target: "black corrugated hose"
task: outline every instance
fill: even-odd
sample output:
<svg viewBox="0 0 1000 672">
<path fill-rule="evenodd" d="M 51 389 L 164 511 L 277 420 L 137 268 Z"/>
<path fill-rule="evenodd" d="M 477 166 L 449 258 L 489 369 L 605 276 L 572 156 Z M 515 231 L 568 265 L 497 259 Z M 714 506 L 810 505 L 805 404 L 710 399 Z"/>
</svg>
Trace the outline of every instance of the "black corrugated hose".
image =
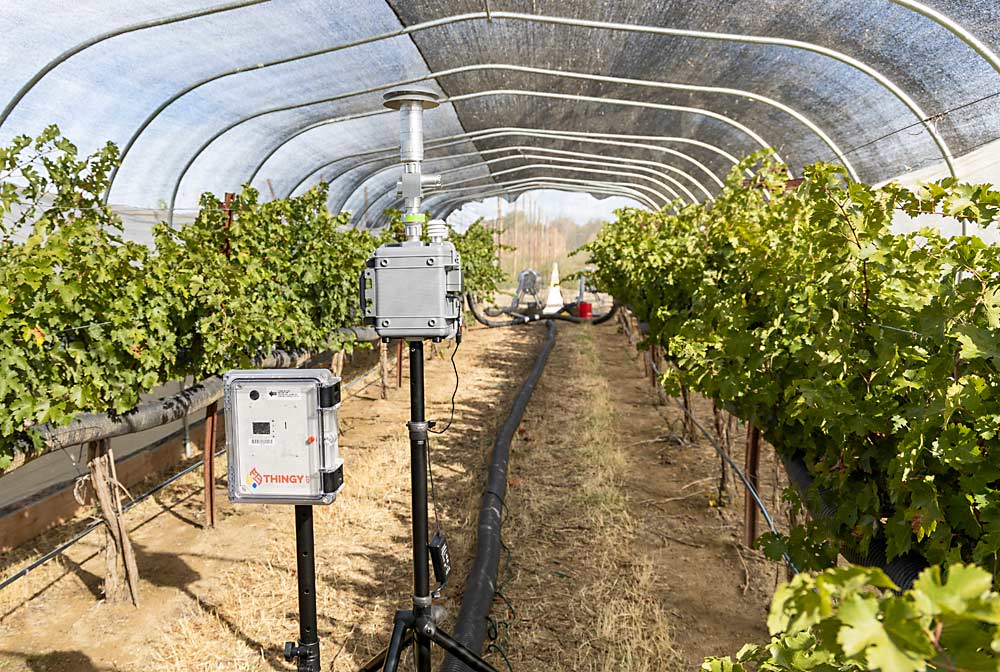
<svg viewBox="0 0 1000 672">
<path fill-rule="evenodd" d="M 454 638 L 478 654 L 482 651 L 492 604 L 497 587 L 497 578 L 502 545 L 500 532 L 502 513 L 507 486 L 507 473 L 511 442 L 522 419 L 528 403 L 541 376 L 548 358 L 555 344 L 556 324 L 549 320 L 546 339 L 531 371 L 523 383 L 515 399 L 509 415 L 501 427 L 495 440 L 486 484 L 483 494 L 478 522 L 475 557 L 467 578 L 461 606 L 454 629 Z M 441 672 L 469 672 L 469 668 L 449 655 L 441 666 Z"/>
<path fill-rule="evenodd" d="M 914 581 L 929 564 L 922 556 L 912 551 L 897 557 L 890 561 L 887 560 L 887 544 L 883 535 L 878 535 L 870 543 L 867 552 L 862 552 L 852 544 L 845 543 L 840 546 L 840 554 L 850 563 L 861 566 L 881 568 L 890 579 L 902 590 L 910 589 Z M 829 502 L 829 493 L 822 491 L 814 494 L 811 490 L 814 479 L 808 467 L 800 456 L 793 459 L 783 459 L 784 466 L 791 482 L 802 495 L 811 514 L 816 518 L 829 518 L 835 516 L 838 506 Z"/>
</svg>

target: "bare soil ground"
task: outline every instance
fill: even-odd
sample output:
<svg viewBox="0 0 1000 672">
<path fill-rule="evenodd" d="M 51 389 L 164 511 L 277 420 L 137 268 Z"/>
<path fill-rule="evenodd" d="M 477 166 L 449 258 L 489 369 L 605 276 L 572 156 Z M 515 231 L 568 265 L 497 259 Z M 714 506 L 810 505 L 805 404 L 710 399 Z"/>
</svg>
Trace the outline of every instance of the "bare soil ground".
<svg viewBox="0 0 1000 672">
<path fill-rule="evenodd" d="M 746 642 L 767 640 L 766 611 L 779 569 L 739 543 L 742 536 L 742 491 L 729 492 L 738 505 L 710 506 L 718 497 L 719 457 L 705 440 L 689 440 L 682 437 L 683 413 L 674 403 L 662 404 L 644 374 L 641 360 L 614 322 L 597 327 L 561 328 L 556 347 L 513 446 L 509 520 L 503 528 L 512 559 L 503 592 L 514 611 L 500 609 L 500 641 L 514 670 L 697 670 L 705 656 L 735 653 Z M 695 416 L 711 428 L 712 404 L 697 397 L 693 402 Z M 762 490 L 771 494 L 770 482 Z"/>
<path fill-rule="evenodd" d="M 562 325 L 554 352 L 515 443 L 504 535 L 511 552 L 504 590 L 514 613 L 496 603 L 497 640 L 489 656 L 503 669 L 502 649 L 516 670 L 695 670 L 704 654 L 734 652 L 746 641 L 764 639 L 764 609 L 774 584 L 775 569 L 738 545 L 737 510 L 709 507 L 719 464 L 707 444 L 681 441 L 677 409 L 659 404 L 624 338 L 613 324 L 595 328 Z M 190 671 L 293 670 L 280 657 L 281 644 L 297 635 L 293 515 L 289 506 L 231 506 L 222 494 L 216 529 L 200 528 L 201 474 L 197 471 L 127 513 L 142 578 L 139 609 L 101 601 L 102 542 L 96 533 L 0 594 L 0 672 Z M 354 391 L 341 409 L 347 487 L 337 503 L 316 511 L 318 595 L 324 670 L 351 671 L 386 645 L 394 609 L 410 604 L 408 393 L 405 385 L 380 401 L 376 385 Z M 455 615 L 472 547 L 482 480 L 494 435 L 538 349 L 543 328 L 470 330 L 456 357 L 461 378 L 454 426 L 432 444 L 438 513 L 457 567 L 442 603 Z M 454 378 L 446 357 L 432 357 L 427 366 L 428 417 L 447 419 Z M 25 564 L 35 552 L 25 550 L 0 560 L 0 577 Z M 712 418 L 709 406 L 696 408 L 703 420 Z M 61 539 L 55 533 L 42 540 L 51 548 Z"/>
</svg>

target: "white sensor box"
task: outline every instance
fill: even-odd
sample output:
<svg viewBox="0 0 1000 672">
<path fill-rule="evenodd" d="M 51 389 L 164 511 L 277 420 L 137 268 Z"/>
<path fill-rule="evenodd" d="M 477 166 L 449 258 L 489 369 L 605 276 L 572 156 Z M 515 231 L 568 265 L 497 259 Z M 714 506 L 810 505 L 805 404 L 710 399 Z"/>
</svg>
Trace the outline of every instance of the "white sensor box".
<svg viewBox="0 0 1000 672">
<path fill-rule="evenodd" d="M 325 369 L 271 369 L 267 370 L 234 370 L 224 374 L 224 383 L 229 497 L 234 503 L 331 504 L 343 485 L 343 462 L 340 458 L 337 428 L 337 412 L 340 402 L 340 380 Z"/>
</svg>

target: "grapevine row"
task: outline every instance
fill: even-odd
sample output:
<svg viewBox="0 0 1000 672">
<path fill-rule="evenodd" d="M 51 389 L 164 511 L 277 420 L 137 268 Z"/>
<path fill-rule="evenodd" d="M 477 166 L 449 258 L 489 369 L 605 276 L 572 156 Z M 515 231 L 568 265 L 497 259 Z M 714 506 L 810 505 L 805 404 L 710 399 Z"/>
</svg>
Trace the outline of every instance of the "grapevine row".
<svg viewBox="0 0 1000 672">
<path fill-rule="evenodd" d="M 820 164 L 805 168 L 803 184 L 789 190 L 785 170 L 762 154 L 749 157 L 732 172 L 719 198 L 706 206 L 688 206 L 675 215 L 625 209 L 587 248 L 602 287 L 630 305 L 650 327 L 650 339 L 668 351 L 675 365 L 665 375 L 667 386 L 693 388 L 760 428 L 784 456 L 805 458 L 817 478 L 817 486 L 838 504 L 837 516 L 794 530 L 789 538 L 765 540 L 772 554 L 786 549 L 800 567 L 819 568 L 834 563 L 838 541 L 849 540 L 864 548 L 876 535 L 885 534 L 890 558 L 916 548 L 931 564 L 955 559 L 995 567 L 1000 541 L 1000 400 L 1000 250 L 973 236 L 948 238 L 929 228 L 910 234 L 895 234 L 890 227 L 896 213 L 935 211 L 990 226 L 997 222 L 1000 191 L 948 180 L 912 192 L 893 184 L 878 188 L 849 181 L 841 168 Z"/>
<path fill-rule="evenodd" d="M 27 436 L 37 442 L 29 427 L 42 423 L 64 424 L 79 412 L 126 412 L 138 403 L 140 395 L 163 383 L 190 376 L 198 380 L 228 369 L 248 366 L 254 357 L 276 350 L 351 348 L 336 335 L 339 328 L 360 323 L 356 311 L 359 271 L 374 248 L 391 237 L 391 231 L 375 233 L 348 228 L 348 213 L 330 214 L 325 183 L 298 197 L 261 203 L 257 191 L 247 186 L 227 205 L 211 194 L 203 194 L 195 221 L 173 229 L 162 222 L 154 227 L 152 247 L 123 239 L 121 219 L 101 200 L 119 153 L 112 143 L 89 156 L 80 156 L 76 148 L 52 126 L 37 138 L 19 137 L 0 151 L 0 472 L 12 462 L 16 440 Z M 466 264 L 465 275 L 469 291 L 490 292 L 499 280 L 491 233 L 478 223 L 452 239 Z"/>
</svg>

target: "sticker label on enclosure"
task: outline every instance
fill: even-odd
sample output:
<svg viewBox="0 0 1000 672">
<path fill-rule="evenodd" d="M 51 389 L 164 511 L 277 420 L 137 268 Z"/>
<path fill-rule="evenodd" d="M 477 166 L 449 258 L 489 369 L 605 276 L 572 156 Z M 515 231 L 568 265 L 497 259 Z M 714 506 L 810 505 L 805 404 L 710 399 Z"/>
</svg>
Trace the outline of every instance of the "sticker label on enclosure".
<svg viewBox="0 0 1000 672">
<path fill-rule="evenodd" d="M 276 400 L 297 400 L 302 398 L 302 390 L 298 389 L 276 389 L 268 392 L 268 395 Z"/>
</svg>

